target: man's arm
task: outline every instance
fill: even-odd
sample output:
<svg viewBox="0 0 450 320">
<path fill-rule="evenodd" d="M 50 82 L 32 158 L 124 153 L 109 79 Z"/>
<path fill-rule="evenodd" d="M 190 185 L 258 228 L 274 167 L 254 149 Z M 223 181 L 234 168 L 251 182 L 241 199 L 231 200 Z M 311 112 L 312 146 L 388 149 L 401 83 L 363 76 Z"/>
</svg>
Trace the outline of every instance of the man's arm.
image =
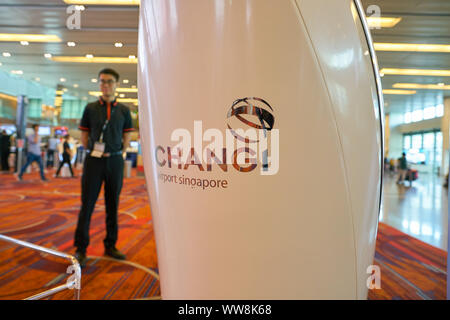
<svg viewBox="0 0 450 320">
<path fill-rule="evenodd" d="M 84 148 L 86 149 L 88 148 L 88 144 L 89 132 L 87 131 L 81 131 L 81 142 Z"/>
<path fill-rule="evenodd" d="M 123 135 L 123 152 L 126 152 L 126 150 L 129 146 L 131 139 L 131 132 L 124 132 Z"/>
</svg>

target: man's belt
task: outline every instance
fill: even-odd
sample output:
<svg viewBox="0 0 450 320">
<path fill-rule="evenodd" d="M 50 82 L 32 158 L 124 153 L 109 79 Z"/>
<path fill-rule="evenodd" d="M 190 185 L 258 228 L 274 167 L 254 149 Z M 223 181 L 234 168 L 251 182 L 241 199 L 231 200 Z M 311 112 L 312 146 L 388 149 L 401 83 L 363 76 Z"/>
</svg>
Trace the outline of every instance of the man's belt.
<svg viewBox="0 0 450 320">
<path fill-rule="evenodd" d="M 115 152 L 103 153 L 102 157 L 106 158 L 117 155 L 122 155 L 122 151 L 119 151 Z M 91 152 L 91 150 L 87 150 L 87 154 L 90 154 Z"/>
</svg>

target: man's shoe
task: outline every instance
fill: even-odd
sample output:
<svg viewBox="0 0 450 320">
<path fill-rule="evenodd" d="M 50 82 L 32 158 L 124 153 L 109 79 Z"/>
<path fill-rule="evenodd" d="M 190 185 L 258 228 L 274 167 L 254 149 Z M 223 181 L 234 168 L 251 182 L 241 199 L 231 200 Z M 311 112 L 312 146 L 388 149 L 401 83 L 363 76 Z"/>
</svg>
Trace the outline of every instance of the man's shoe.
<svg viewBox="0 0 450 320">
<path fill-rule="evenodd" d="M 108 256 L 118 260 L 126 260 L 126 256 L 122 253 L 116 248 L 114 247 L 110 248 L 105 248 L 105 256 Z"/>
<path fill-rule="evenodd" d="M 75 256 L 79 263 L 81 268 L 84 268 L 86 266 L 87 258 L 85 253 L 80 251 L 76 251 Z"/>
<path fill-rule="evenodd" d="M 15 174 L 15 176 L 17 180 L 18 181 L 22 181 L 22 176 L 18 175 L 20 174 Z"/>
</svg>

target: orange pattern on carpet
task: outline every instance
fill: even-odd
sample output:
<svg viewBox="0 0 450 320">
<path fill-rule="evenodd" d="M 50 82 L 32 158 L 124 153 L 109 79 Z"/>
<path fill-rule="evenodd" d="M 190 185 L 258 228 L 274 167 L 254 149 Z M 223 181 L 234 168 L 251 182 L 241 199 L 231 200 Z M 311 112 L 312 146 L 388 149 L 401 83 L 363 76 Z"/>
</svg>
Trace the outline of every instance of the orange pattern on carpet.
<svg viewBox="0 0 450 320">
<path fill-rule="evenodd" d="M 106 235 L 103 190 L 100 195 L 91 221 L 90 236 L 90 245 L 86 251 L 89 258 L 87 267 L 82 270 L 82 282 L 81 299 L 140 299 L 160 296 L 156 251 L 153 228 L 144 178 L 134 176 L 124 180 L 124 186 L 121 194 L 118 219 L 119 223 L 119 235 L 117 247 L 127 255 L 127 260 L 143 267 L 141 268 L 117 261 L 108 261 L 103 259 L 103 240 Z M 24 175 L 24 180 L 19 182 L 11 175 L 0 175 L 0 234 L 64 252 L 74 254 L 73 240 L 80 204 L 80 178 L 55 178 L 47 183 L 42 183 L 37 172 Z M 22 299 L 64 283 L 69 276 L 66 272 L 70 263 L 66 260 L 12 244 L 0 241 L 0 299 Z M 66 290 L 51 297 L 51 299 L 71 299 L 74 291 Z"/>
<path fill-rule="evenodd" d="M 108 261 L 101 258 L 103 254 L 103 238 L 105 237 L 103 192 L 101 193 L 92 219 L 90 232 L 91 240 L 87 253 L 90 257 L 87 268 L 83 269 L 81 299 L 137 299 L 157 297 L 160 293 L 155 242 L 149 204 L 144 179 L 136 176 L 125 179 L 119 209 L 119 238 L 117 247 L 127 254 L 128 261 L 142 265 L 144 270 L 116 261 Z M 18 183 L 12 175 L 0 175 L 0 234 L 31 242 L 46 247 L 74 254 L 73 239 L 80 203 L 80 179 L 61 178 L 52 180 L 48 183 L 42 183 L 37 173 L 24 175 L 24 181 Z M 369 299 L 445 299 L 446 285 L 446 252 L 426 244 L 380 222 L 378 233 L 376 251 L 374 264 L 381 267 L 381 290 L 369 290 Z M 63 283 L 67 277 L 66 270 L 69 264 L 64 260 L 0 241 L 0 299 L 21 299 Z M 73 291 L 66 291 L 54 295 L 51 299 L 72 299 Z"/>
</svg>

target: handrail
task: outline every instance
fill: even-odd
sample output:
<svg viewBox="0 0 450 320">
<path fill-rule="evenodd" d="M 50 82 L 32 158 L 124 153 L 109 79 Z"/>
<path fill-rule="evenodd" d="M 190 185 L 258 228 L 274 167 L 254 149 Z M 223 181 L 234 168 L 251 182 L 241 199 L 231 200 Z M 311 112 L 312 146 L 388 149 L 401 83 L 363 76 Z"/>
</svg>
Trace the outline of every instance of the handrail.
<svg viewBox="0 0 450 320">
<path fill-rule="evenodd" d="M 74 300 L 80 300 L 81 280 L 81 269 L 79 263 L 77 259 L 71 255 L 51 249 L 36 245 L 31 243 L 5 236 L 0 233 L 0 240 L 2 240 L 32 249 L 38 251 L 44 252 L 48 254 L 56 256 L 69 260 L 73 264 L 67 268 L 68 274 L 72 274 L 67 280 L 66 284 L 62 285 L 40 293 L 24 299 L 25 300 L 36 300 L 44 298 L 66 289 L 74 289 Z"/>
</svg>

